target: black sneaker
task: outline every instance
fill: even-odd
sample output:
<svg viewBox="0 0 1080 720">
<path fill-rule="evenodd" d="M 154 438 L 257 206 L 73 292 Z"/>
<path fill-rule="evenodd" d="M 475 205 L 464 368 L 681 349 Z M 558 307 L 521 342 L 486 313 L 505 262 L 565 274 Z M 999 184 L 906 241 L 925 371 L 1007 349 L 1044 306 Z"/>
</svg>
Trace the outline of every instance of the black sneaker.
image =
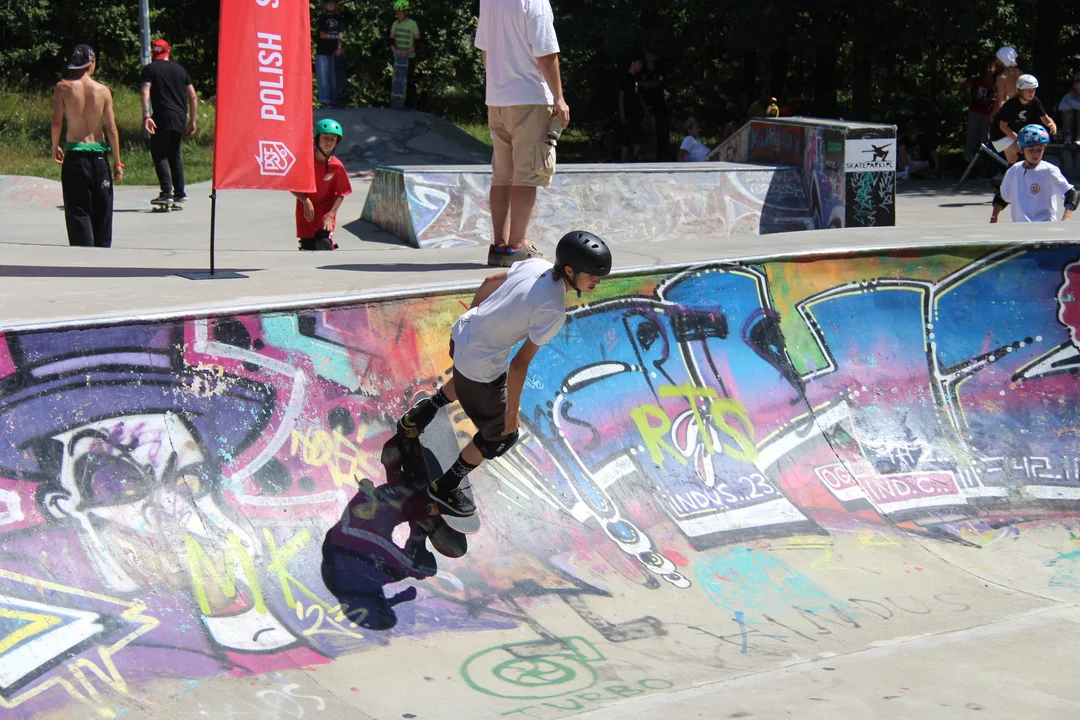
<svg viewBox="0 0 1080 720">
<path fill-rule="evenodd" d="M 184 193 L 174 193 L 172 196 L 172 203 L 182 203 L 187 201 L 188 196 Z"/>
<path fill-rule="evenodd" d="M 424 398 L 418 402 L 398 420 L 397 427 L 399 432 L 410 438 L 417 438 L 434 419 L 438 410 L 430 398 Z"/>
<path fill-rule="evenodd" d="M 173 202 L 174 198 L 172 193 L 161 192 L 156 198 L 149 201 L 153 205 L 161 205 L 168 206 Z"/>
<path fill-rule="evenodd" d="M 441 513 L 458 517 L 470 517 L 476 513 L 476 505 L 465 494 L 459 486 L 447 491 L 438 490 L 438 481 L 431 483 L 428 489 L 428 496 L 436 503 Z"/>
</svg>

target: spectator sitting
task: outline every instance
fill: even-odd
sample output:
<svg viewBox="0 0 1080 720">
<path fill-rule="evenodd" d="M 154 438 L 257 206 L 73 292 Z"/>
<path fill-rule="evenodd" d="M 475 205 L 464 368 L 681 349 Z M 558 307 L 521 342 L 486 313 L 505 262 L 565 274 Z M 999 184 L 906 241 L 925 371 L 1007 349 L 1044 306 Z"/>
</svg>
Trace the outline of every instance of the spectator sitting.
<svg viewBox="0 0 1080 720">
<path fill-rule="evenodd" d="M 898 163 L 897 179 L 911 179 L 929 176 L 936 173 L 939 167 L 937 153 L 921 134 L 915 122 L 910 122 L 904 128 L 903 133 L 897 145 L 898 149 L 897 159 Z"/>
<path fill-rule="evenodd" d="M 779 117 L 780 113 L 776 98 L 771 96 L 767 90 L 762 92 L 760 99 L 751 104 L 747 112 L 747 118 L 766 117 Z"/>
<path fill-rule="evenodd" d="M 710 151 L 709 147 L 698 140 L 701 130 L 700 124 L 694 118 L 690 118 L 685 122 L 684 127 L 686 134 L 681 144 L 676 159 L 680 162 L 701 162 L 705 161 L 707 156 Z"/>
<path fill-rule="evenodd" d="M 1062 122 L 1062 126 L 1066 144 L 1075 142 L 1080 145 L 1080 71 L 1074 75 L 1071 87 L 1059 103 L 1058 108 Z"/>
</svg>

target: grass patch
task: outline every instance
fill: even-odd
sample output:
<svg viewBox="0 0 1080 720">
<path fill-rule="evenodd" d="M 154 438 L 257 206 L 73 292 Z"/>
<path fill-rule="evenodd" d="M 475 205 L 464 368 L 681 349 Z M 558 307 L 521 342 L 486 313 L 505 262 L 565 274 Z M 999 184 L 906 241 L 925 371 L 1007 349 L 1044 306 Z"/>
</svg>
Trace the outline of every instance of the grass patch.
<svg viewBox="0 0 1080 720">
<path fill-rule="evenodd" d="M 559 138 L 557 156 L 559 162 L 597 162 L 603 160 L 602 152 L 597 142 L 580 125 L 576 126 L 572 123 Z M 489 129 L 486 123 L 472 122 L 458 122 L 457 125 L 469 135 L 490 146 L 492 142 Z"/>
<path fill-rule="evenodd" d="M 51 145 L 52 91 L 35 91 L 11 87 L 0 87 L 0 175 L 24 175 L 60 180 L 60 166 L 51 160 Z M 114 111 L 120 136 L 121 156 L 125 166 L 125 185 L 158 185 L 147 144 L 142 135 L 141 97 L 135 88 L 107 83 L 113 91 Z M 200 100 L 196 136 L 184 139 L 183 154 L 185 180 L 188 184 L 211 179 L 212 172 L 215 108 L 210 103 Z"/>
</svg>

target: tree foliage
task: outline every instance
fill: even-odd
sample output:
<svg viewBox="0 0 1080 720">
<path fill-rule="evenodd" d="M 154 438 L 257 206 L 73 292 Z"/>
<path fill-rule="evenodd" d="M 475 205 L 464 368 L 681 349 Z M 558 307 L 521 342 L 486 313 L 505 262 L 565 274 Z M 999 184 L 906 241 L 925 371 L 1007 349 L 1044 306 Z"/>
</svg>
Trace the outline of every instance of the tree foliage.
<svg viewBox="0 0 1080 720">
<path fill-rule="evenodd" d="M 749 102 L 766 89 L 795 113 L 903 123 L 910 118 L 943 140 L 956 139 L 963 130 L 966 96 L 956 87 L 966 76 L 978 72 L 1000 44 L 1012 44 L 1020 52 L 1022 69 L 1039 74 L 1044 102 L 1055 104 L 1073 71 L 1080 70 L 1080 3 L 1051 0 L 973 0 L 952 4 L 931 0 L 766 0 L 756 3 L 719 3 L 702 0 L 553 0 L 566 91 L 575 123 L 599 134 L 615 116 L 617 81 L 632 52 L 650 45 L 659 51 L 669 72 L 669 99 L 676 122 L 692 114 L 714 127 L 730 119 L 741 119 Z M 86 41 L 98 49 L 103 74 L 117 82 L 135 82 L 139 71 L 138 1 L 134 0 L 6 0 L 0 4 L 0 78 L 11 84 L 43 85 L 54 81 L 72 45 Z M 413 14 L 424 37 L 416 65 L 420 108 L 456 120 L 483 120 L 483 67 L 472 45 L 479 1 L 413 0 Z M 391 0 L 343 0 L 350 97 L 357 105 L 382 106 L 390 102 L 391 60 L 387 38 L 393 17 Z M 152 35 L 166 37 L 204 95 L 213 95 L 216 72 L 218 1 L 214 0 L 152 0 Z M 311 2 L 313 20 L 320 6 Z"/>
</svg>

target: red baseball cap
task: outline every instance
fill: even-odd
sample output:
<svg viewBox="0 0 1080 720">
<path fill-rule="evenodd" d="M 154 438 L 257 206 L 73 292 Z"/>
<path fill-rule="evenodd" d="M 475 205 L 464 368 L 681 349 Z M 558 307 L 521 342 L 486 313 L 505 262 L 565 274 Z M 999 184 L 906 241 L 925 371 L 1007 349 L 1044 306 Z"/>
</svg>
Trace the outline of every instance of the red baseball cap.
<svg viewBox="0 0 1080 720">
<path fill-rule="evenodd" d="M 165 39 L 157 39 L 152 44 L 152 54 L 157 55 L 168 54 L 170 51 L 170 45 Z"/>
</svg>

